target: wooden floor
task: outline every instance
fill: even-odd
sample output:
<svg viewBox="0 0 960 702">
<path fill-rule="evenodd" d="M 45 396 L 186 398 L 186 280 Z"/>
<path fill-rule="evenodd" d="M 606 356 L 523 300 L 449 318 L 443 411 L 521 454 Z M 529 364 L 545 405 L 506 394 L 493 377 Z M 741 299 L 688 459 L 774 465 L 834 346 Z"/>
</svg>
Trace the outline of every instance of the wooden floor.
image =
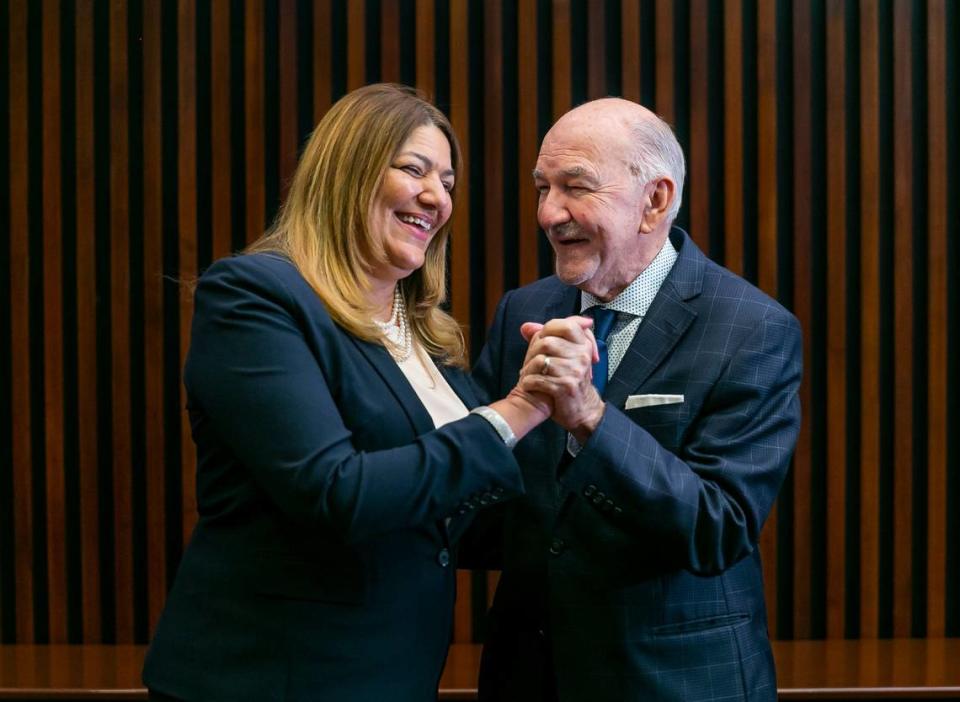
<svg viewBox="0 0 960 702">
<path fill-rule="evenodd" d="M 821 641 L 774 641 L 780 700 L 916 700 L 921 699 L 960 700 L 960 639 Z M 143 646 L 0 646 L 0 700 L 146 700 L 146 693 L 140 682 L 140 671 L 145 650 Z M 480 646 L 454 644 L 441 683 L 440 700 L 475 700 Z"/>
</svg>

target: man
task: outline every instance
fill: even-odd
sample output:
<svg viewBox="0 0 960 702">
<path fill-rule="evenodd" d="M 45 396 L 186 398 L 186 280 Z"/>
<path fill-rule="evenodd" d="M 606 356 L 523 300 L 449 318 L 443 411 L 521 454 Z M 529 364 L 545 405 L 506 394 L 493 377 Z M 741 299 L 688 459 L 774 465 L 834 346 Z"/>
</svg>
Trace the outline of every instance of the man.
<svg viewBox="0 0 960 702">
<path fill-rule="evenodd" d="M 683 700 L 776 700 L 775 677 L 767 630 L 758 537 L 788 468 L 799 426 L 800 334 L 796 318 L 753 286 L 705 258 L 684 231 L 671 226 L 679 207 L 684 175 L 683 153 L 669 127 L 647 109 L 623 99 L 602 99 L 582 105 L 563 116 L 545 136 L 534 173 L 539 196 L 538 219 L 556 253 L 556 275 L 507 294 L 501 302 L 474 377 L 490 396 L 500 396 L 512 387 L 521 368 L 531 339 L 531 360 L 523 371 L 527 388 L 552 396 L 555 415 L 516 447 L 527 490 L 527 496 L 504 507 L 502 575 L 491 611 L 481 670 L 480 693 L 484 700 Z M 592 384 L 561 382 L 570 345 L 582 332 L 568 315 L 593 315 L 601 359 Z"/>
</svg>

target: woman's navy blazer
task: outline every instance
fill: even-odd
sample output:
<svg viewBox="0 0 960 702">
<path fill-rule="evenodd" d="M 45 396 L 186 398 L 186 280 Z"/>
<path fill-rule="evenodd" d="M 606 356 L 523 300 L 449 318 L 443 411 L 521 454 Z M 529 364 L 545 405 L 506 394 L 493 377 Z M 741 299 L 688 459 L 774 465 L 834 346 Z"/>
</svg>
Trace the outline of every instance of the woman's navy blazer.
<svg viewBox="0 0 960 702">
<path fill-rule="evenodd" d="M 189 701 L 364 700 L 420 701 L 433 700 L 451 636 L 455 583 L 454 545 L 474 509 L 523 492 L 517 461 L 485 419 L 472 415 L 437 429 L 401 371 L 382 345 L 361 341 L 334 325 L 319 298 L 287 259 L 273 254 L 254 254 L 218 261 L 200 278 L 184 378 L 193 437 L 197 447 L 197 526 L 186 550 L 146 660 L 143 680 L 151 689 Z M 441 367 L 447 381 L 469 408 L 477 404 L 465 374 Z"/>
</svg>

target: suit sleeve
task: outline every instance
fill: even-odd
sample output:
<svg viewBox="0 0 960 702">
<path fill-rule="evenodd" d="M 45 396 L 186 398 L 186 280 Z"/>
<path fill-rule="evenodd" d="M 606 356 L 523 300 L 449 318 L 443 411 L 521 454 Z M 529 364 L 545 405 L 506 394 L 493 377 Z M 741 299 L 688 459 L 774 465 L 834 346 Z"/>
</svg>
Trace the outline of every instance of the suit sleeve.
<svg viewBox="0 0 960 702">
<path fill-rule="evenodd" d="M 475 493 L 494 490 L 506 497 L 523 492 L 517 463 L 487 421 L 472 415 L 417 437 L 408 444 L 385 450 L 366 452 L 355 447 L 330 390 L 320 362 L 304 338 L 303 325 L 311 324 L 278 277 L 268 269 L 246 263 L 216 266 L 201 279 L 197 292 L 191 347 L 184 375 L 192 408 L 210 422 L 216 436 L 282 512 L 302 524 L 329 528 L 347 542 L 356 542 L 379 534 L 430 522 L 451 515 L 462 500 Z"/>
<path fill-rule="evenodd" d="M 561 480 L 574 493 L 601 491 L 617 503 L 610 521 L 635 539 L 642 538 L 675 567 L 706 575 L 722 572 L 753 551 L 787 470 L 799 429 L 800 417 L 798 391 L 801 375 L 801 344 L 799 326 L 793 316 L 779 310 L 763 319 L 735 351 L 684 438 L 680 456 L 665 450 L 649 433 L 609 402 L 599 425 Z"/>
</svg>

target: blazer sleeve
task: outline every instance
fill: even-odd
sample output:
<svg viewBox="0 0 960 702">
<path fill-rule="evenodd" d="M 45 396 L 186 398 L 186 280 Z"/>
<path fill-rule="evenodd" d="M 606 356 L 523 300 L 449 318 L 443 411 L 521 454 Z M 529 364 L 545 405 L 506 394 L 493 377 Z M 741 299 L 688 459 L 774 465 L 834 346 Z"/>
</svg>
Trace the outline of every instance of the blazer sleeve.
<svg viewBox="0 0 960 702">
<path fill-rule="evenodd" d="M 516 461 L 486 420 L 472 415 L 412 439 L 409 443 L 385 450 L 363 451 L 354 446 L 317 357 L 304 336 L 304 326 L 312 324 L 280 278 L 268 267 L 236 262 L 248 256 L 215 265 L 198 284 L 190 350 L 184 372 L 191 410 L 210 422 L 215 435 L 282 512 L 302 524 L 329 528 L 347 542 L 355 542 L 388 532 L 435 521 L 453 514 L 460 502 L 474 493 L 492 491 L 505 498 L 522 493 L 522 482 Z M 383 387 L 371 381 L 371 393 L 383 392 Z M 338 333 L 326 316 L 330 334 Z"/>
<path fill-rule="evenodd" d="M 687 429 L 679 456 L 667 451 L 651 435 L 619 409 L 608 403 L 603 419 L 561 480 L 575 494 L 603 492 L 617 505 L 605 518 L 635 539 L 641 538 L 673 566 L 706 575 L 721 572 L 752 552 L 787 471 L 799 429 L 800 413 L 798 394 L 802 361 L 800 329 L 794 317 L 779 309 L 765 317 L 730 356 L 726 368 L 710 392 L 698 416 Z"/>
</svg>

